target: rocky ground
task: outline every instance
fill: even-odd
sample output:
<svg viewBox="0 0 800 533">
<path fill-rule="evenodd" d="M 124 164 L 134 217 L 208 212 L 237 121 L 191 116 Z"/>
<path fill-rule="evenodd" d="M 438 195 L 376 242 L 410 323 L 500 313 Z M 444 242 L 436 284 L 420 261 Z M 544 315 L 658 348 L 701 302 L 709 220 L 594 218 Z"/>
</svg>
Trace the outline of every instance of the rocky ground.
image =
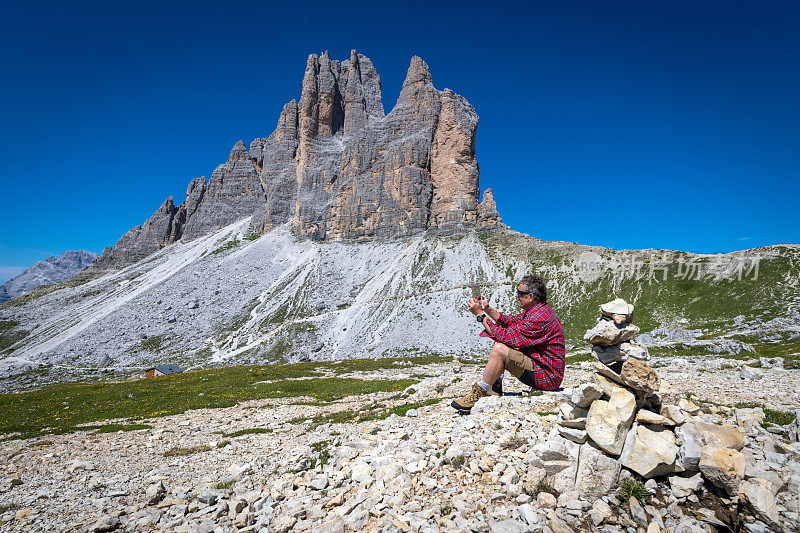
<svg viewBox="0 0 800 533">
<path fill-rule="evenodd" d="M 695 358 L 685 361 L 663 358 L 661 393 L 676 400 L 690 392 L 700 411 L 686 401 L 686 419 L 732 424 L 743 433 L 744 474 L 741 483 L 752 489 L 753 503 L 726 494 L 698 474 L 666 475 L 647 480 L 642 504 L 624 497 L 617 483 L 599 493 L 604 472 L 579 467 L 578 456 L 599 452 L 561 437 L 555 423 L 570 388 L 590 381 L 592 362 L 569 366 L 563 392 L 530 396 L 512 376 L 505 380 L 506 396 L 482 399 L 469 416 L 458 416 L 449 406 L 450 399 L 465 392 L 480 370 L 475 366 L 431 365 L 424 370 L 430 375 L 395 403 L 437 402 L 381 420 L 313 423 L 314 417 L 376 404 L 389 394 L 367 395 L 325 405 L 298 404 L 296 399 L 246 402 L 231 408 L 193 411 L 180 415 L 148 420 L 153 429 L 105 434 L 80 433 L 0 443 L 6 479 L 0 491 L 0 531 L 152 530 L 161 531 L 590 531 L 714 531 L 712 524 L 743 525 L 750 531 L 797 530 L 800 481 L 800 445 L 753 423 L 760 414 L 728 407 L 738 402 L 758 402 L 777 409 L 792 409 L 800 403 L 799 370 L 761 369 L 762 379 L 742 379 L 740 371 Z M 227 438 L 222 435 L 249 428 L 268 428 L 272 431 Z M 643 478 L 623 467 L 616 481 Z M 577 473 L 566 482 L 558 474 L 571 468 Z M 400 369 L 383 371 L 386 378 L 404 371 Z M 180 447 L 187 455 L 164 455 Z"/>
</svg>

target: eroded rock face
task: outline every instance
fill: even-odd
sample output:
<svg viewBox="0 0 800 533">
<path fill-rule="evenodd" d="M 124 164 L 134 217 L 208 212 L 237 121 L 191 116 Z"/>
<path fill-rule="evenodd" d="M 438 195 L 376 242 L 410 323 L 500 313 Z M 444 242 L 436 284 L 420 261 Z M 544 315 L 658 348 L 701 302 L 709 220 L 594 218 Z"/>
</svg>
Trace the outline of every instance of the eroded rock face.
<svg viewBox="0 0 800 533">
<path fill-rule="evenodd" d="M 479 224 L 483 226 L 492 226 L 499 225 L 502 220 L 498 213 L 496 203 L 494 199 L 492 189 L 486 189 L 483 194 L 483 199 L 478 207 L 478 214 Z"/>
<path fill-rule="evenodd" d="M 174 234 L 173 230 L 177 214 L 180 221 L 181 208 L 175 206 L 172 197 L 168 197 L 158 210 L 146 221 L 142 225 L 134 227 L 122 236 L 113 248 L 109 247 L 105 248 L 100 258 L 95 262 L 95 266 L 112 267 L 117 267 L 137 261 L 155 252 L 174 241 L 170 240 Z"/>
<path fill-rule="evenodd" d="M 217 167 L 207 185 L 194 213 L 188 218 L 182 231 L 183 236 L 193 239 L 243 218 L 242 213 L 252 214 L 265 205 L 265 195 L 254 164 L 244 143 L 240 140 L 233 148 L 226 163 Z"/>
<path fill-rule="evenodd" d="M 413 57 L 396 104 L 388 115 L 384 115 L 380 77 L 370 59 L 353 50 L 346 61 L 331 60 L 327 52 L 308 56 L 299 102 L 292 100 L 284 106 L 275 129 L 269 137 L 255 139 L 248 148 L 239 140 L 225 163 L 217 168 L 208 183 L 201 177 L 190 184 L 185 203 L 175 207 L 170 199 L 145 224 L 128 231 L 113 249 L 106 249 L 99 263 L 120 265 L 138 260 L 179 239 L 193 239 L 251 215 L 253 229 L 261 234 L 290 221 L 298 236 L 319 240 L 359 240 L 407 236 L 432 228 L 500 225 L 500 220 L 491 191 L 487 190 L 479 208 L 478 165 L 474 149 L 479 116 L 466 100 L 449 89 L 436 90 L 427 64 L 417 56 Z"/>
</svg>

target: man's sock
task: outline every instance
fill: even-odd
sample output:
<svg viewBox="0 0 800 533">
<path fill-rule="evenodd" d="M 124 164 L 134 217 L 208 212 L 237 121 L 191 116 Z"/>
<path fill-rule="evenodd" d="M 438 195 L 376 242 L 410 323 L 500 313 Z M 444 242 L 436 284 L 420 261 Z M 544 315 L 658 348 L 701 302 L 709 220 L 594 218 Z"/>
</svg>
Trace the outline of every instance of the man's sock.
<svg viewBox="0 0 800 533">
<path fill-rule="evenodd" d="M 487 392 L 491 391 L 492 385 L 486 383 L 482 380 L 481 379 L 478 383 L 478 384 L 483 390 Z"/>
</svg>

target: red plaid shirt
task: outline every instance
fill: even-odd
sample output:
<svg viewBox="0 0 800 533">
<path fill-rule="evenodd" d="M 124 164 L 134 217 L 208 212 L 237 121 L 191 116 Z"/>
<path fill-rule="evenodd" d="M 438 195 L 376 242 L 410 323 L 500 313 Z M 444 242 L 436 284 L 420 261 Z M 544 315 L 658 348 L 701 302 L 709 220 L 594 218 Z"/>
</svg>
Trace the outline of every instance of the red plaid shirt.
<svg viewBox="0 0 800 533">
<path fill-rule="evenodd" d="M 550 306 L 545 303 L 538 303 L 527 311 L 511 316 L 500 313 L 496 323 L 490 319 L 486 320 L 491 334 L 482 331 L 479 335 L 491 338 L 532 358 L 534 379 L 538 388 L 549 390 L 558 388 L 563 380 L 565 364 L 565 352 L 563 327 Z"/>
</svg>

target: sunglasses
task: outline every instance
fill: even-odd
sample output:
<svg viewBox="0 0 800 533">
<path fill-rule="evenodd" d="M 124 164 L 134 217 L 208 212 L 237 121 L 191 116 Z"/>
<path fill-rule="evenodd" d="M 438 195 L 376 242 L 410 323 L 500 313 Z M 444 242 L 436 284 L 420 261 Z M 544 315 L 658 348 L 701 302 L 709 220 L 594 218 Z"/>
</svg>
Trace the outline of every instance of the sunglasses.
<svg viewBox="0 0 800 533">
<path fill-rule="evenodd" d="M 535 297 L 539 297 L 542 296 L 538 293 L 533 291 L 521 291 L 517 289 L 516 291 L 517 297 L 517 298 L 521 298 L 522 296 L 531 294 Z"/>
</svg>

